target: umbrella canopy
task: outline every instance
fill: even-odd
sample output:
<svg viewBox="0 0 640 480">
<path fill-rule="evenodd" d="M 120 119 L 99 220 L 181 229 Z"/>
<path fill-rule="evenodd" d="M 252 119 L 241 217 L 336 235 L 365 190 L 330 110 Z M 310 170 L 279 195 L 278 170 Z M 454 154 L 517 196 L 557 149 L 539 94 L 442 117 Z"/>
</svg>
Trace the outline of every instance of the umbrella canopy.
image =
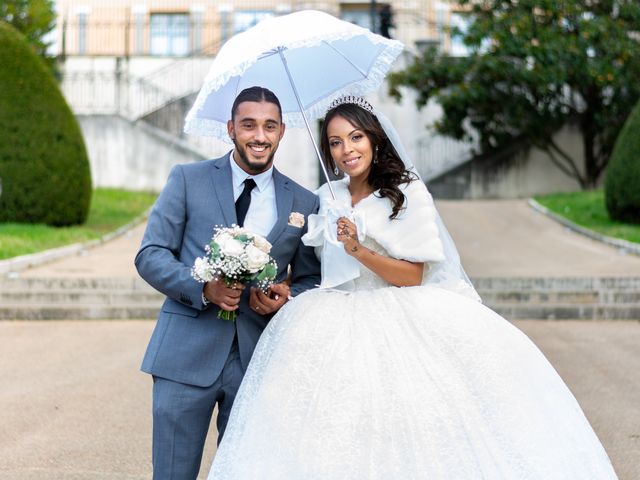
<svg viewBox="0 0 640 480">
<path fill-rule="evenodd" d="M 226 123 L 230 118 L 232 103 L 239 92 L 251 86 L 262 86 L 274 92 L 281 102 L 284 123 L 289 127 L 308 127 L 307 119 L 323 116 L 331 101 L 341 95 L 363 95 L 378 88 L 391 65 L 404 48 L 400 42 L 382 37 L 356 25 L 343 21 L 323 12 L 307 10 L 267 19 L 228 40 L 217 55 L 194 104 L 185 120 L 185 133 L 212 136 L 229 142 Z"/>
</svg>

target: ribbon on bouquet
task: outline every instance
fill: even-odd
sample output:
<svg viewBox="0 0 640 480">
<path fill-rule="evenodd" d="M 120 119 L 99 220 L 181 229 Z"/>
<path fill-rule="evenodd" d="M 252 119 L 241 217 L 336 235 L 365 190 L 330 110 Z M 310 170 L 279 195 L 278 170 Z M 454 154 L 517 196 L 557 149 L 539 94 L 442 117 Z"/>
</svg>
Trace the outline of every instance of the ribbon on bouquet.
<svg viewBox="0 0 640 480">
<path fill-rule="evenodd" d="M 346 217 L 356 225 L 358 233 L 358 239 L 361 243 L 366 236 L 364 215 L 360 212 L 355 213 L 350 206 L 339 200 L 327 199 L 322 213 L 308 215 L 308 231 L 302 238 L 303 243 L 308 246 L 322 248 L 320 257 L 322 280 L 319 288 L 333 288 L 353 280 L 360 276 L 360 263 L 346 252 L 343 245 L 337 238 L 337 220 L 341 217 Z"/>
</svg>

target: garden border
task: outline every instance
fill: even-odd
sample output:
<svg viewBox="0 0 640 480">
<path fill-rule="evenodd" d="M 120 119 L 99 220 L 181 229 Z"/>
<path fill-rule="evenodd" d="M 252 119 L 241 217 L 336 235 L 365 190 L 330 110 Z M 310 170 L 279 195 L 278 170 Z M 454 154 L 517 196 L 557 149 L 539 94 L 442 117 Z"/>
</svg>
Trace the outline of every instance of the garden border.
<svg viewBox="0 0 640 480">
<path fill-rule="evenodd" d="M 532 198 L 528 198 L 528 202 L 529 206 L 538 212 L 559 223 L 573 231 L 593 239 L 615 247 L 621 250 L 625 253 L 629 253 L 640 256 L 640 245 L 632 242 L 607 236 L 581 226 L 553 212 Z"/>
<path fill-rule="evenodd" d="M 10 276 L 28 268 L 39 266 L 60 259 L 81 253 L 83 251 L 96 247 L 125 234 L 140 224 L 147 220 L 150 210 L 149 209 L 126 224 L 113 231 L 106 234 L 99 238 L 85 242 L 75 243 L 42 251 L 10 258 L 4 260 L 0 260 L 0 275 L 5 276 Z"/>
</svg>

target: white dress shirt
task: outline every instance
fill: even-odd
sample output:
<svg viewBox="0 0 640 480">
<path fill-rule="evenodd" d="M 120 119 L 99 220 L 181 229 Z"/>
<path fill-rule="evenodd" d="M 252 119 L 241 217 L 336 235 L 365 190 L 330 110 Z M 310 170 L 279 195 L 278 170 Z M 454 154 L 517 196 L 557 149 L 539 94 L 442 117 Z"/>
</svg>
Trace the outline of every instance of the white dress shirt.
<svg viewBox="0 0 640 480">
<path fill-rule="evenodd" d="M 243 182 L 248 178 L 252 178 L 256 182 L 256 186 L 251 193 L 251 202 L 243 226 L 250 231 L 265 237 L 270 233 L 277 220 L 277 210 L 275 188 L 273 178 L 273 166 L 266 171 L 256 175 L 250 175 L 239 167 L 233 158 L 233 150 L 229 157 L 231 167 L 234 198 L 235 202 L 241 194 L 244 188 Z"/>
</svg>

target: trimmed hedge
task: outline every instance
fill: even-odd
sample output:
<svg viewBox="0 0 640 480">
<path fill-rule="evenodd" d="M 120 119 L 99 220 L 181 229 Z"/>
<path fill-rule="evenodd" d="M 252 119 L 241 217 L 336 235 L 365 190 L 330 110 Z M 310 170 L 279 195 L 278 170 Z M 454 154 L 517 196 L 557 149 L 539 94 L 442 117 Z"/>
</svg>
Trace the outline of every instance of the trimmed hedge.
<svg viewBox="0 0 640 480">
<path fill-rule="evenodd" d="M 43 223 L 55 226 L 78 224 L 85 222 L 88 213 L 92 188 L 89 162 L 81 132 L 77 122 L 60 91 L 56 82 L 49 69 L 37 55 L 21 34 L 8 24 L 0 21 L 0 146 L 0 222 Z"/>
<path fill-rule="evenodd" d="M 638 103 L 628 118 L 616 141 L 607 169 L 607 174 L 605 184 L 605 203 L 611 219 L 631 223 L 640 223 L 640 103 Z"/>
</svg>

